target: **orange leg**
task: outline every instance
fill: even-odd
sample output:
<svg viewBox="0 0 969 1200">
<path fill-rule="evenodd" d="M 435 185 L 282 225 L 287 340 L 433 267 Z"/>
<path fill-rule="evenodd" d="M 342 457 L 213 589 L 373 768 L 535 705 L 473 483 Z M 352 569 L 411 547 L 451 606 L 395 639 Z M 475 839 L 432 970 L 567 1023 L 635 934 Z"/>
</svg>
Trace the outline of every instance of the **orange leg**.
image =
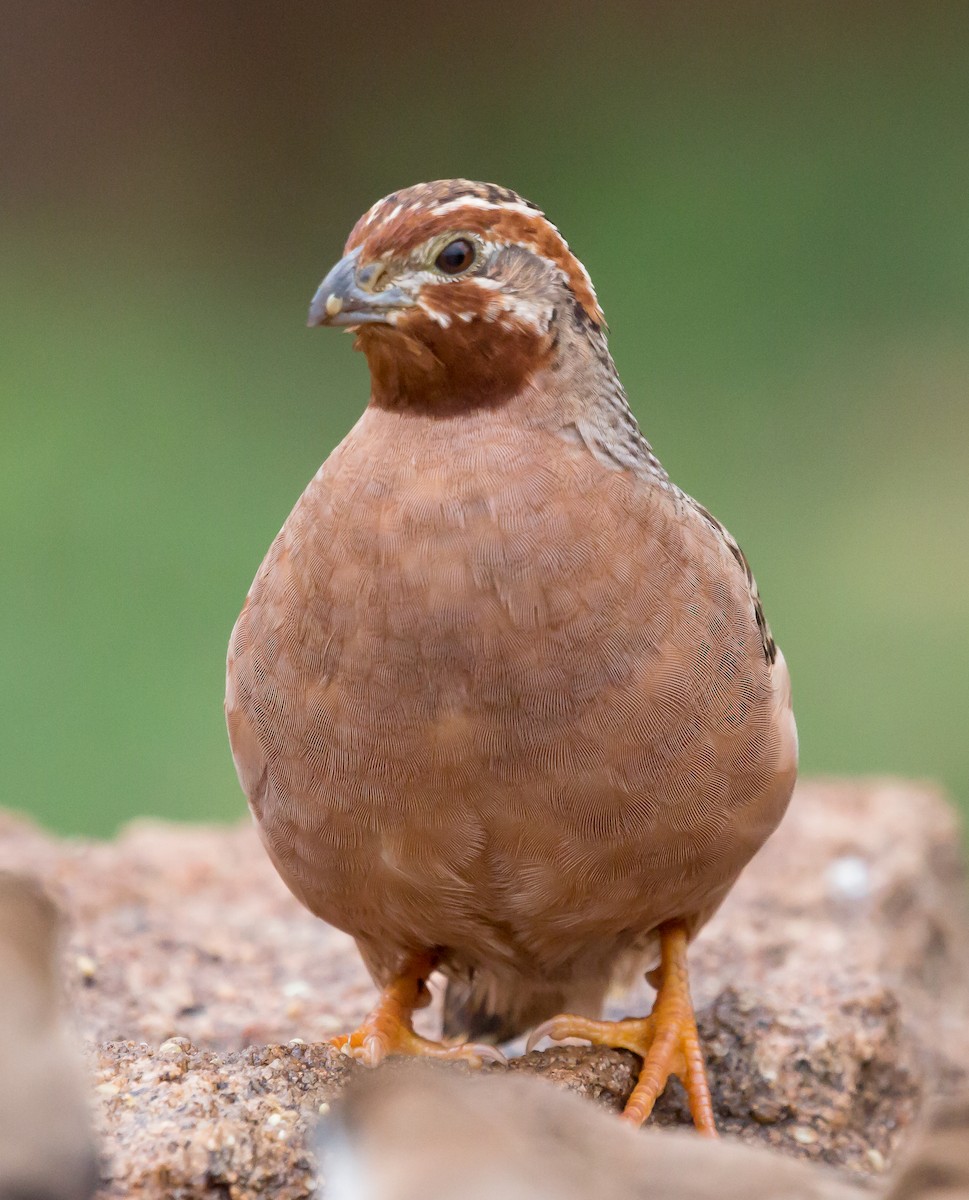
<svg viewBox="0 0 969 1200">
<path fill-rule="evenodd" d="M 428 1003 L 428 995 L 423 985 L 435 967 L 435 956 L 429 952 L 412 956 L 399 975 L 384 989 L 376 1005 L 358 1029 L 349 1034 L 333 1038 L 330 1043 L 350 1057 L 374 1068 L 388 1055 L 410 1055 L 465 1062 L 478 1068 L 486 1058 L 503 1064 L 506 1060 L 495 1047 L 469 1043 L 450 1046 L 427 1039 L 417 1034 L 412 1027 L 413 1012 Z"/>
<path fill-rule="evenodd" d="M 682 922 L 670 922 L 660 928 L 661 955 L 658 990 L 652 1013 L 648 1017 L 614 1022 L 593 1020 L 571 1015 L 558 1015 L 537 1028 L 528 1040 L 528 1051 L 544 1036 L 559 1039 L 569 1037 L 580 1038 L 597 1045 L 627 1049 L 641 1056 L 644 1062 L 637 1082 L 622 1114 L 623 1118 L 638 1126 L 647 1119 L 671 1075 L 679 1076 L 686 1089 L 694 1124 L 702 1135 L 717 1137 L 711 1098 L 689 990 L 687 962 L 687 934 Z"/>
</svg>

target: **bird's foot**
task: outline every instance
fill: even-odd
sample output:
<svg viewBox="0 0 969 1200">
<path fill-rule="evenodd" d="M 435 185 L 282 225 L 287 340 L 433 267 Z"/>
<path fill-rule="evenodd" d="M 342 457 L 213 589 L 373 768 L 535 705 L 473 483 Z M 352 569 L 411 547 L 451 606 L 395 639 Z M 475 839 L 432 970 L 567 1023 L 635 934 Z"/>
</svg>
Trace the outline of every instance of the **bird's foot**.
<svg viewBox="0 0 969 1200">
<path fill-rule="evenodd" d="M 527 1051 L 531 1051 L 541 1038 L 579 1038 L 600 1046 L 630 1050 L 642 1057 L 643 1063 L 636 1085 L 621 1116 L 638 1127 L 647 1119 L 672 1074 L 684 1083 L 694 1124 L 702 1135 L 717 1137 L 711 1096 L 689 990 L 686 958 L 687 934 L 681 923 L 672 923 L 660 928 L 661 960 L 658 991 L 652 1013 L 645 1018 L 629 1018 L 619 1021 L 600 1021 L 572 1015 L 556 1016 L 535 1029 L 528 1040 Z"/>
<path fill-rule="evenodd" d="M 386 1057 L 393 1055 L 419 1056 L 451 1061 L 462 1061 L 479 1068 L 485 1060 L 506 1063 L 504 1055 L 495 1047 L 472 1043 L 449 1045 L 425 1038 L 414 1031 L 412 1025 L 413 1011 L 429 1002 L 425 982 L 434 966 L 433 956 L 421 955 L 413 958 L 397 978 L 382 992 L 377 1004 L 360 1026 L 351 1033 L 333 1038 L 329 1043 L 346 1055 L 370 1067 L 378 1066 Z"/>
<path fill-rule="evenodd" d="M 486 1060 L 502 1064 L 506 1062 L 505 1056 L 495 1047 L 476 1043 L 449 1045 L 423 1037 L 413 1030 L 408 1019 L 395 1019 L 386 1015 L 378 1006 L 353 1033 L 332 1038 L 329 1043 L 346 1055 L 370 1067 L 378 1066 L 386 1057 L 395 1055 L 428 1057 L 449 1061 L 462 1061 L 477 1069 Z"/>
</svg>

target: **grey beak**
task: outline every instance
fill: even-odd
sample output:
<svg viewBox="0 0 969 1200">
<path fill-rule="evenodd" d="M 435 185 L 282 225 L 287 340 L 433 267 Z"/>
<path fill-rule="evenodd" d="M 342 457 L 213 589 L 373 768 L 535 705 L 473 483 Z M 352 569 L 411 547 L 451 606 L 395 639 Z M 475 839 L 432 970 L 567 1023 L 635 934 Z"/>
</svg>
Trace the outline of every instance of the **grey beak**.
<svg viewBox="0 0 969 1200">
<path fill-rule="evenodd" d="M 353 326 L 370 323 L 393 324 L 393 314 L 412 305 L 414 301 L 398 288 L 392 287 L 377 291 L 368 291 L 367 286 L 371 281 L 379 279 L 379 271 L 375 271 L 372 263 L 360 269 L 358 262 L 362 249 L 358 247 L 338 262 L 325 277 L 312 299 L 307 323 L 309 327 L 324 326 Z"/>
</svg>

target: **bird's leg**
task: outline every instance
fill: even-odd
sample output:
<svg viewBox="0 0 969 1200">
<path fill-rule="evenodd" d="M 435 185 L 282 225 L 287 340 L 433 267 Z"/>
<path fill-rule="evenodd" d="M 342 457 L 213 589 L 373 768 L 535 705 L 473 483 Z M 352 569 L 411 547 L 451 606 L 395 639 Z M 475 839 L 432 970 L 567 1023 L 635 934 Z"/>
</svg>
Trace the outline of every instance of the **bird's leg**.
<svg viewBox="0 0 969 1200">
<path fill-rule="evenodd" d="M 537 1028 L 528 1040 L 528 1051 L 544 1036 L 559 1039 L 570 1037 L 584 1039 L 596 1045 L 627 1049 L 641 1056 L 643 1063 L 636 1085 L 621 1116 L 638 1127 L 647 1119 L 671 1075 L 677 1075 L 685 1086 L 694 1123 L 699 1133 L 716 1138 L 711 1096 L 689 990 L 687 962 L 687 932 L 681 921 L 660 926 L 661 961 L 658 970 L 658 989 L 653 1009 L 649 1017 L 609 1022 L 568 1015 L 558 1015 Z"/>
<path fill-rule="evenodd" d="M 376 1005 L 357 1029 L 351 1033 L 333 1038 L 330 1043 L 347 1055 L 371 1067 L 376 1067 L 388 1055 L 410 1055 L 465 1062 L 478 1068 L 485 1059 L 505 1063 L 505 1058 L 495 1047 L 470 1043 L 450 1046 L 424 1038 L 414 1031 L 412 1025 L 413 1012 L 430 1002 L 425 984 L 436 964 L 436 955 L 426 952 L 411 957 L 394 980 L 383 990 Z"/>
</svg>

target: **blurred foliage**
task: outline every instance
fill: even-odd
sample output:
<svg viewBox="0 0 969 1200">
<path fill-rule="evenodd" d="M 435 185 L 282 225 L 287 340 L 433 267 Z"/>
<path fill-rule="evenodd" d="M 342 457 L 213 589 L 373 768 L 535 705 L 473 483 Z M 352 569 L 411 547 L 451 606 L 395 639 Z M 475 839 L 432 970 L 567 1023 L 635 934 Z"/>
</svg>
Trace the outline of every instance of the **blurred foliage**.
<svg viewBox="0 0 969 1200">
<path fill-rule="evenodd" d="M 791 665 L 805 772 L 899 773 L 938 778 L 969 802 L 969 484 L 965 470 L 969 429 L 969 7 L 961 4 L 467 4 L 267 5 L 246 0 L 143 5 L 8 3 L 0 61 L 0 273 L 0 497 L 3 564 L 0 800 L 67 832 L 103 833 L 136 813 L 219 819 L 244 812 L 221 721 L 225 642 L 259 560 L 307 480 L 366 403 L 366 367 L 344 338 L 303 328 L 306 303 L 359 213 L 383 193 L 419 180 L 461 174 L 511 185 L 546 208 L 589 268 L 612 326 L 611 346 L 644 429 L 675 478 L 725 521 L 752 558 L 772 625 Z"/>
</svg>

